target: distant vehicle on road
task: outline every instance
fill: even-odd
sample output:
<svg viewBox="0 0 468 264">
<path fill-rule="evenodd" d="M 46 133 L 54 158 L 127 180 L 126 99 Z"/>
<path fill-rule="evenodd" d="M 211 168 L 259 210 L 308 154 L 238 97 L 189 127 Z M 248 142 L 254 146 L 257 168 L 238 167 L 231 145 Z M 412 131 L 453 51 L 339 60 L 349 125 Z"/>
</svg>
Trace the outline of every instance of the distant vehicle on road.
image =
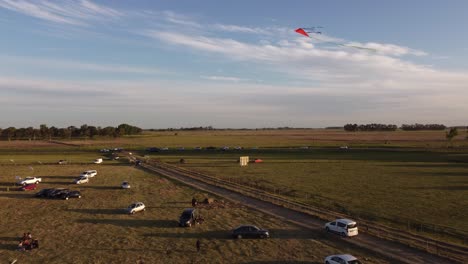
<svg viewBox="0 0 468 264">
<path fill-rule="evenodd" d="M 269 238 L 269 234 L 268 230 L 264 230 L 257 227 L 258 226 L 250 225 L 243 225 L 238 227 L 232 231 L 232 235 L 233 237 L 238 239 L 247 238 Z"/>
<path fill-rule="evenodd" d="M 42 180 L 41 178 L 33 177 L 28 177 L 26 178 L 21 180 L 17 182 L 17 184 L 21 185 L 25 186 L 23 185 L 34 184 L 39 184 Z"/>
<path fill-rule="evenodd" d="M 145 211 L 145 205 L 141 202 L 135 202 L 130 205 L 125 209 L 128 214 L 135 214 L 136 212 Z"/>
<path fill-rule="evenodd" d="M 348 219 L 338 219 L 334 221 L 326 223 L 325 226 L 325 230 L 328 232 L 332 232 L 345 236 L 349 237 L 358 235 L 358 229 L 357 224 L 355 221 Z"/>
<path fill-rule="evenodd" d="M 121 187 L 124 189 L 130 189 L 131 187 L 128 181 L 124 181 L 123 183 L 122 181 Z"/>
<path fill-rule="evenodd" d="M 64 165 L 68 163 L 67 160 L 59 160 L 58 163 L 60 165 Z"/>
<path fill-rule="evenodd" d="M 91 178 L 96 176 L 97 175 L 97 171 L 95 170 L 88 170 L 83 172 L 79 175 L 81 176 L 85 176 Z"/>
<path fill-rule="evenodd" d="M 75 182 L 73 183 L 78 184 L 87 183 L 89 182 L 89 178 L 86 176 L 81 176 L 73 181 Z"/>
<path fill-rule="evenodd" d="M 361 262 L 355 257 L 351 255 L 347 254 L 343 254 L 341 255 L 331 255 L 326 257 L 324 261 L 325 261 L 325 264 L 361 264 Z"/>
<path fill-rule="evenodd" d="M 94 163 L 95 164 L 100 164 L 104 161 L 103 160 L 102 158 L 99 158 L 95 160 Z"/>
<path fill-rule="evenodd" d="M 20 191 L 23 191 L 36 190 L 37 186 L 37 184 L 29 184 L 25 185 L 19 188 Z"/>
<path fill-rule="evenodd" d="M 148 152 L 159 152 L 160 150 L 160 148 L 154 147 L 150 147 L 145 150 Z"/>
</svg>

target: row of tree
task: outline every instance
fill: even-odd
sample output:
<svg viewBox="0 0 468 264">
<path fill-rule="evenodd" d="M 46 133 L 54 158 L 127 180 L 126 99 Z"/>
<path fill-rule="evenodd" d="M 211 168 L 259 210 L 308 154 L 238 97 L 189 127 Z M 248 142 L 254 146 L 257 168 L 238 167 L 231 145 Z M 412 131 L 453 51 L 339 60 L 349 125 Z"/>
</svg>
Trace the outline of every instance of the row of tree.
<svg viewBox="0 0 468 264">
<path fill-rule="evenodd" d="M 378 124 L 374 123 L 372 124 L 347 124 L 343 127 L 345 131 L 394 131 L 398 129 L 397 125 L 391 124 Z M 404 124 L 399 128 L 406 131 L 431 130 L 444 130 L 448 127 L 442 124 L 421 124 L 415 123 L 417 124 Z"/>
<path fill-rule="evenodd" d="M 344 130 L 347 131 L 394 131 L 398 129 L 397 125 L 389 124 L 378 124 L 374 123 L 372 124 L 360 124 L 362 125 L 354 124 L 347 124 L 344 126 Z"/>
<path fill-rule="evenodd" d="M 0 128 L 0 137 L 7 140 L 18 139 L 24 139 L 35 140 L 37 139 L 50 140 L 54 138 L 68 139 L 75 138 L 93 138 L 97 136 L 120 137 L 120 136 L 141 134 L 143 130 L 138 127 L 125 124 L 121 124 L 116 127 L 107 126 L 109 127 L 89 126 L 85 124 L 79 127 L 71 126 L 65 128 L 49 127 L 43 123 L 39 128 L 28 127 L 26 128 L 20 128 L 10 127 L 3 129 Z"/>
<path fill-rule="evenodd" d="M 408 131 L 427 130 L 445 130 L 446 128 L 446 126 L 442 124 L 421 124 L 415 123 L 417 124 L 403 124 L 401 127 L 402 130 Z"/>
</svg>

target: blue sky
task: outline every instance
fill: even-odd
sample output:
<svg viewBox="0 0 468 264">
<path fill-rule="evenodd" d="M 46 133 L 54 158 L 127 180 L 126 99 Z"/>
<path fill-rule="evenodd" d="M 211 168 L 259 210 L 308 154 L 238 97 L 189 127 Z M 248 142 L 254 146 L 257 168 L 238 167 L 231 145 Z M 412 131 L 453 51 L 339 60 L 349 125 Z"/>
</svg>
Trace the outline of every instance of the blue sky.
<svg viewBox="0 0 468 264">
<path fill-rule="evenodd" d="M 447 125 L 466 125 L 468 89 L 468 38 L 464 28 L 468 23 L 468 2 L 464 1 L 313 1 L 233 1 L 229 2 L 211 1 L 52 1 L 0 0 L 0 109 L 3 113 L 0 126 L 37 126 L 43 123 L 58 126 L 88 124 L 105 126 L 129 123 L 146 128 L 205 126 L 242 128 L 289 126 L 300 127 L 320 127 L 352 123 L 443 123 Z M 297 27 L 323 26 L 322 35 L 314 34 L 312 40 L 293 32 Z"/>
</svg>

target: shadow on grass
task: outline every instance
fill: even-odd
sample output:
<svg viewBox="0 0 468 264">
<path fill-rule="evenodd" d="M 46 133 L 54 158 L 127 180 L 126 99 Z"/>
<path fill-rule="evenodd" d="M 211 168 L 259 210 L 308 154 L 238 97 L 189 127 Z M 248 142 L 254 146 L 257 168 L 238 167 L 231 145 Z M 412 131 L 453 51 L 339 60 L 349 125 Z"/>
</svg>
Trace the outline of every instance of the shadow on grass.
<svg viewBox="0 0 468 264">
<path fill-rule="evenodd" d="M 34 196 L 34 192 L 30 193 L 32 192 L 26 193 L 28 192 L 20 192 L 16 191 L 14 192 L 0 193 L 0 197 L 13 198 L 22 199 L 26 199 L 33 198 Z"/>
<path fill-rule="evenodd" d="M 121 214 L 125 214 L 125 212 L 123 208 L 121 209 L 68 209 L 65 211 L 72 212 L 88 214 L 105 214 L 112 215 Z"/>
<path fill-rule="evenodd" d="M 80 188 L 86 189 L 90 189 L 105 190 L 111 190 L 122 189 L 121 186 L 97 186 L 83 185 L 84 184 L 80 185 Z"/>
<path fill-rule="evenodd" d="M 127 227 L 152 227 L 165 228 L 178 227 L 178 222 L 174 220 L 151 220 L 131 219 L 80 219 L 76 221 L 79 223 L 106 224 Z"/>
<path fill-rule="evenodd" d="M 68 179 L 72 180 L 78 177 L 78 175 L 74 176 L 36 176 L 43 179 Z"/>
<path fill-rule="evenodd" d="M 418 176 L 457 176 L 464 177 L 462 176 L 468 177 L 468 172 L 418 172 Z"/>
<path fill-rule="evenodd" d="M 424 190 L 434 190 L 453 191 L 468 191 L 468 186 L 464 185 L 466 186 L 440 186 L 422 187 L 409 187 L 406 189 Z"/>
<path fill-rule="evenodd" d="M 10 187 L 15 186 L 20 186 L 18 185 L 13 181 L 8 181 L 10 182 L 0 182 L 0 186 Z"/>
<path fill-rule="evenodd" d="M 234 239 L 231 234 L 231 230 L 215 230 L 217 231 L 212 231 L 192 233 L 150 233 L 143 235 L 146 236 L 153 237 L 176 238 L 194 238 L 217 239 Z M 320 231 L 319 233 L 307 230 L 297 229 L 292 230 L 290 229 L 269 229 L 271 239 L 313 239 L 322 238 L 323 235 Z M 185 228 L 179 227 L 183 230 Z"/>
<path fill-rule="evenodd" d="M 19 237 L 18 237 L 0 237 L 0 241 L 18 241 L 19 243 L 20 239 Z"/>
<path fill-rule="evenodd" d="M 256 261 L 242 262 L 245 264 L 264 264 L 268 263 L 275 264 L 322 264 L 322 262 L 313 261 L 309 261 L 291 260 L 261 260 L 263 261 L 258 260 L 260 261 Z"/>
<path fill-rule="evenodd" d="M 402 167 L 421 168 L 467 168 L 468 170 L 468 163 L 458 163 L 438 164 L 433 164 L 429 163 L 427 164 L 392 164 L 380 165 L 378 166 L 389 167 Z"/>
</svg>

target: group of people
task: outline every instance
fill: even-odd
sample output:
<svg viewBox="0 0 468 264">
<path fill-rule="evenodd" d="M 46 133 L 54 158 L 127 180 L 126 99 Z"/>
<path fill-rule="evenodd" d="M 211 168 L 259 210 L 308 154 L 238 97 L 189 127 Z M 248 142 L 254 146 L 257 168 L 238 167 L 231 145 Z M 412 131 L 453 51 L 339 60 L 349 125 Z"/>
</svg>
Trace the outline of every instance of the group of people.
<svg viewBox="0 0 468 264">
<path fill-rule="evenodd" d="M 24 233 L 18 245 L 18 250 L 23 251 L 27 250 L 31 250 L 39 247 L 39 243 L 38 240 L 32 238 L 32 237 L 31 233 L 27 232 L 29 233 Z"/>
</svg>

